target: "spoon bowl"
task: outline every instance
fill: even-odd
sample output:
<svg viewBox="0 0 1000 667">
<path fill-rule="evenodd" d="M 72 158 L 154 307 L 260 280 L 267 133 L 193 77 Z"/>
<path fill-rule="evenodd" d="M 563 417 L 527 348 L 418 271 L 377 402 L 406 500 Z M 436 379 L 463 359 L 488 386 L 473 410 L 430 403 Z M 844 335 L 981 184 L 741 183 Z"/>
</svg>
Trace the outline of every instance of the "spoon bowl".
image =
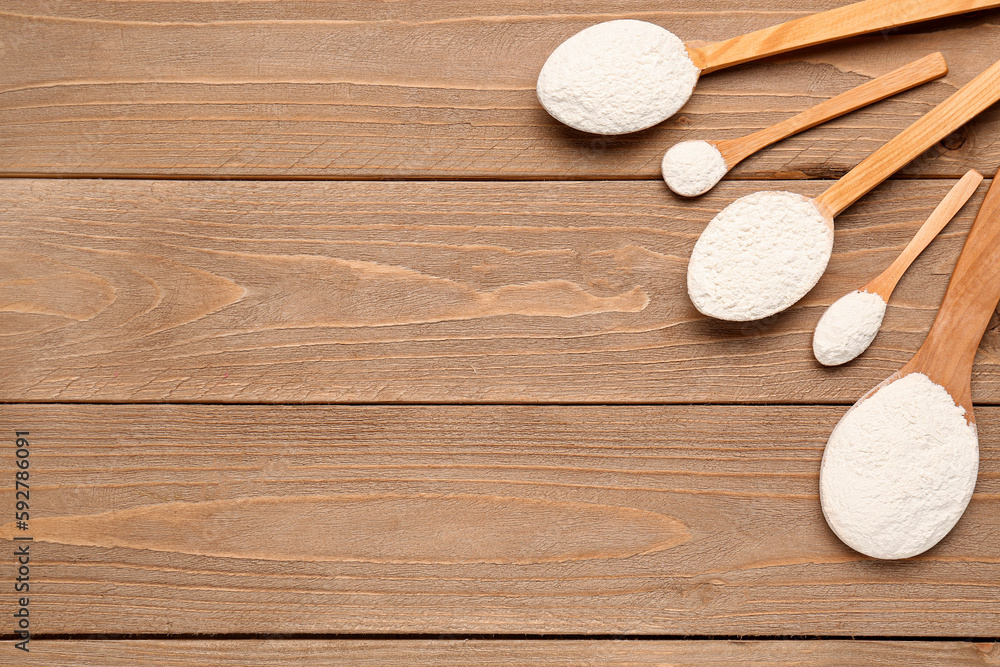
<svg viewBox="0 0 1000 667">
<path fill-rule="evenodd" d="M 542 105 L 555 119 L 582 131 L 608 135 L 628 133 L 654 126 L 677 112 L 689 98 L 700 75 L 753 60 L 842 38 L 1000 5 L 1000 0 L 936 0 L 925 2 L 900 2 L 896 0 L 868 0 L 807 16 L 724 41 L 697 46 L 685 43 L 668 30 L 652 23 L 629 19 L 609 21 L 588 27 L 556 47 L 543 66 L 535 89 Z"/>
<path fill-rule="evenodd" d="M 585 29 L 562 43 L 547 59 L 539 75 L 536 89 L 539 100 L 550 115 L 567 125 L 591 133 L 613 135 L 646 129 L 671 116 L 688 101 L 701 70 L 694 64 L 681 40 L 664 28 L 648 22 L 624 19 L 600 23 Z"/>
<path fill-rule="evenodd" d="M 692 252 L 687 275 L 688 295 L 700 313 L 728 321 L 752 321 L 780 312 L 803 297 L 821 277 L 832 253 L 834 234 L 832 218 L 817 206 L 815 201 L 799 194 L 782 191 L 761 191 L 738 199 L 717 214 L 700 236 Z"/>
<path fill-rule="evenodd" d="M 923 344 L 909 362 L 859 400 L 837 424 L 825 448 L 820 473 L 820 497 L 825 518 L 838 537 L 849 546 L 869 556 L 889 559 L 908 558 L 931 548 L 954 527 L 971 499 L 978 469 L 978 435 L 971 397 L 971 376 L 974 357 L 1000 296 L 1000 180 L 995 179 L 968 235 L 937 316 Z"/>
<path fill-rule="evenodd" d="M 820 477 L 820 500 L 827 523 L 844 543 L 862 554 L 881 559 L 901 559 L 918 555 L 940 541 L 956 524 L 971 499 L 978 471 L 978 435 L 974 424 L 970 424 L 949 393 L 922 373 L 914 372 L 894 377 L 848 411 L 833 430 L 824 451 Z"/>
</svg>

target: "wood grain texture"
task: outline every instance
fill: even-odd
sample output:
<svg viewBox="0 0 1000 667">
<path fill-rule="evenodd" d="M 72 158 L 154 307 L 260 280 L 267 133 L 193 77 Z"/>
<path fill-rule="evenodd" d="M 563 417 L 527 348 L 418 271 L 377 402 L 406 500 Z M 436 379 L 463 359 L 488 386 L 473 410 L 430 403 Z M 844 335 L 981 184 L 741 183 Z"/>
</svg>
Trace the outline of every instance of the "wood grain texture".
<svg viewBox="0 0 1000 667">
<path fill-rule="evenodd" d="M 762 187 L 757 184 L 724 184 L 695 202 L 671 196 L 662 182 L 536 183 L 352 183 L 104 181 L 6 180 L 0 193 L 2 283 L 0 287 L 0 400 L 13 401 L 447 402 L 832 402 L 849 404 L 909 360 L 930 326 L 985 185 L 905 274 L 889 306 L 882 332 L 866 355 L 842 368 L 824 369 L 811 356 L 811 332 L 827 304 L 863 285 L 889 265 L 952 186 L 953 181 L 892 181 L 838 218 L 834 254 L 827 275 L 797 307 L 757 323 L 725 323 L 700 316 L 685 295 L 686 262 L 696 238 L 713 214 L 733 199 Z M 976 403 L 1000 402 L 1000 341 L 991 329 L 981 347 L 972 389 Z M 773 186 L 815 195 L 826 183 L 777 183 Z"/>
<path fill-rule="evenodd" d="M 431 666 L 491 666 L 523 667 L 539 665 L 636 667 L 640 666 L 757 667 L 841 667 L 846 664 L 873 667 L 897 667 L 902 664 L 931 664 L 942 667 L 1000 665 L 1000 648 L 997 644 L 957 642 L 814 641 L 629 641 L 453 640 L 260 640 L 212 640 L 32 641 L 34 654 L 19 664 L 53 664 L 45 660 L 57 660 L 62 667 L 112 667 L 142 665 L 153 667 L 245 667 L 248 663 L 260 667 L 299 665 L 306 667 L 383 667 L 387 665 Z"/>
<path fill-rule="evenodd" d="M 538 71 L 552 48 L 577 31 L 602 19 L 637 18 L 665 24 L 685 40 L 720 40 L 846 3 L 842 0 L 817 0 L 806 6 L 794 0 L 756 0 L 735 10 L 729 0 L 682 0 L 666 9 L 662 0 L 579 0 L 541 7 L 534 0 L 462 2 L 224 1 L 219 2 L 4 0 L 0 2 L 0 55 L 17 65 L 0 71 L 0 174 L 41 174 L 328 178 L 380 177 L 589 178 L 657 178 L 662 154 L 673 142 L 695 138 L 719 140 L 746 135 L 931 52 L 942 50 L 952 68 L 947 77 L 799 135 L 743 162 L 730 178 L 827 178 L 839 176 L 994 61 L 1000 10 L 991 10 L 839 42 L 704 76 L 691 102 L 677 116 L 652 130 L 616 138 L 596 137 L 564 128 L 542 110 L 533 92 Z M 1000 159 L 1000 113 L 994 108 L 905 169 L 906 175 L 959 175 L 970 166 L 992 176 Z"/>
<path fill-rule="evenodd" d="M 845 407 L 759 403 L 850 403 L 910 357 L 925 335 L 986 184 L 899 283 L 881 335 L 862 360 L 824 370 L 810 356 L 811 329 L 825 306 L 886 268 L 951 185 L 970 166 L 992 176 L 1000 159 L 1000 111 L 993 107 L 902 169 L 917 180 L 886 183 L 840 217 L 831 271 L 799 307 L 764 322 L 736 325 L 705 320 L 688 303 L 682 286 L 687 255 L 706 221 L 731 199 L 768 185 L 813 195 L 995 61 L 999 9 L 817 47 L 706 76 L 684 111 L 655 129 L 622 137 L 596 137 L 568 130 L 543 113 L 533 93 L 536 73 L 554 45 L 595 21 L 629 17 L 662 23 L 686 40 L 721 40 L 843 4 L 847 0 L 755 0 L 734 10 L 730 0 L 506 2 L 290 0 L 0 0 L 0 176 L 149 176 L 154 178 L 329 179 L 333 182 L 0 179 L 0 426 L 30 432 L 33 652 L 26 657 L 4 645 L 0 663 L 53 665 L 604 664 L 794 665 L 1000 664 L 998 645 L 962 642 L 456 641 L 450 633 L 674 635 L 996 636 L 1000 621 L 1000 382 L 1000 328 L 987 331 L 972 385 L 983 442 L 980 478 L 971 506 L 954 532 L 927 554 L 904 562 L 875 562 L 844 547 L 823 522 L 816 487 L 822 445 Z M 728 139 L 756 131 L 936 50 L 952 64 L 949 76 L 787 139 L 742 162 L 712 196 L 689 202 L 671 196 L 658 179 L 662 152 L 680 139 Z M 633 406 L 456 406 L 190 405 L 196 403 L 677 403 Z M 292 633 L 444 633 L 435 640 L 303 639 Z M 157 635 L 149 640 L 97 640 L 101 633 Z M 179 639 L 215 633 L 257 635 L 259 639 Z M 375 182 L 436 177 L 486 182 Z M 0 472 L 14 468 L 11 446 L 0 454 Z M 0 484 L 0 508 L 13 506 L 12 490 Z M 0 543 L 14 530 L 0 522 Z"/>
<path fill-rule="evenodd" d="M 38 633 L 523 633 L 938 636 L 993 637 L 1000 622 L 1000 408 L 980 408 L 981 464 L 977 490 L 959 526 L 935 548 L 909 561 L 876 561 L 853 552 L 836 539 L 822 518 L 817 489 L 821 449 L 844 407 L 638 406 L 106 406 L 61 404 L 0 406 L 3 433 L 31 432 L 32 629 Z M 0 488 L 0 506 L 11 507 L 11 489 Z M 4 520 L 0 538 L 10 538 L 12 526 Z"/>
</svg>

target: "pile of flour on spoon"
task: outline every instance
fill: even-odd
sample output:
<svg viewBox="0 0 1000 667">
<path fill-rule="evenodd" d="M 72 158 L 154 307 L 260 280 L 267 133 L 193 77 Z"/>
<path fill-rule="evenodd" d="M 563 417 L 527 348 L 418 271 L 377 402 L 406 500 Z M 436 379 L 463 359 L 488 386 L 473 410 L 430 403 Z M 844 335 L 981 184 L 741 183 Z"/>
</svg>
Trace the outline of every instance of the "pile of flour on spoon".
<svg viewBox="0 0 1000 667">
<path fill-rule="evenodd" d="M 661 164 L 663 178 L 672 191 L 679 195 L 691 197 L 705 193 L 717 184 L 722 177 L 729 171 L 721 152 L 711 143 L 699 140 L 681 142 L 671 147 L 665 154 Z"/>
<path fill-rule="evenodd" d="M 660 26 L 643 21 L 625 19 L 604 22 L 584 29 L 558 46 L 544 64 L 538 78 L 536 90 L 539 101 L 554 118 L 576 129 L 599 134 L 619 134 L 645 129 L 674 114 L 689 98 L 700 74 L 681 40 Z"/>
<path fill-rule="evenodd" d="M 822 215 L 812 200 L 801 195 L 782 191 L 763 191 L 740 198 L 718 213 L 708 225 L 696 243 L 688 267 L 688 293 L 700 313 L 725 320 L 744 321 L 759 319 L 783 310 L 797 301 L 812 288 L 824 272 L 832 252 L 833 234 L 831 222 Z"/>
<path fill-rule="evenodd" d="M 842 541 L 863 554 L 884 559 L 908 558 L 927 550 L 945 536 L 957 522 L 971 498 L 978 471 L 978 439 L 975 426 L 967 422 L 964 408 L 957 405 L 947 390 L 920 373 L 911 373 L 885 386 L 849 410 L 834 429 L 824 451 L 820 479 L 821 504 L 828 523 Z"/>
<path fill-rule="evenodd" d="M 879 294 L 862 291 L 854 291 L 842 297 L 832 304 L 824 313 L 817 324 L 813 339 L 813 349 L 816 359 L 821 363 L 828 366 L 839 365 L 850 361 L 865 351 L 879 331 L 886 309 L 887 304 Z"/>
</svg>

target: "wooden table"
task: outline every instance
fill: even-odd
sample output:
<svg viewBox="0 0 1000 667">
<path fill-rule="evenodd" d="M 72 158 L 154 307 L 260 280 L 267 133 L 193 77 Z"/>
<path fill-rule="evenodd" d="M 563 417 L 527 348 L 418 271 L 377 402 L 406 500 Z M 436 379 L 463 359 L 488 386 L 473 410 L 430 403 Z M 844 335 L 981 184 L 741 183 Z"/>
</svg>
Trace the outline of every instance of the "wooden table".
<svg viewBox="0 0 1000 667">
<path fill-rule="evenodd" d="M 667 25 L 684 39 L 720 39 L 842 4 L 843 0 L 528 1 L 342 0 L 0 0 L 0 263 L 0 421 L 3 425 L 0 633 L 11 641 L 17 628 L 16 547 L 30 544 L 30 654 L 0 643 L 0 665 L 364 665 L 593 664 L 1000 665 L 1000 329 L 986 333 L 972 384 L 981 431 L 982 462 L 976 494 L 958 528 L 929 553 L 900 563 L 870 560 L 841 545 L 823 521 L 816 489 L 825 438 L 848 404 L 904 363 L 919 345 L 933 318 L 971 220 L 990 181 L 903 278 L 872 349 L 844 368 L 823 369 L 810 356 L 811 332 L 825 306 L 884 269 L 952 184 L 970 166 L 992 178 L 1000 161 L 1000 111 L 994 108 L 942 142 L 838 218 L 834 255 L 826 276 L 803 301 L 782 315 L 743 325 L 700 317 L 686 298 L 683 275 L 693 242 L 712 214 L 737 196 L 765 188 L 814 194 L 998 58 L 1000 11 L 988 11 L 848 40 L 705 76 L 687 107 L 657 128 L 624 137 L 593 137 L 559 126 L 537 104 L 533 81 L 548 52 L 571 33 L 600 20 L 630 16 Z M 783 142 L 743 163 L 708 196 L 681 201 L 659 181 L 659 157 L 678 139 L 735 137 L 769 124 L 937 49 L 952 66 L 948 76 Z M 29 442 L 30 516 L 26 531 L 14 523 L 17 431 Z"/>
</svg>

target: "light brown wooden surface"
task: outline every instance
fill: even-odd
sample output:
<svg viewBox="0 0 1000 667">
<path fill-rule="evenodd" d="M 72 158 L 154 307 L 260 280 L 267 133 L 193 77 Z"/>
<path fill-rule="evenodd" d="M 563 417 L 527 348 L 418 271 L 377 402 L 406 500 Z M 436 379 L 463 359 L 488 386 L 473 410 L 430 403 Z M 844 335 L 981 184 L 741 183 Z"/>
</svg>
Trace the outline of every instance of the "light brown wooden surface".
<svg viewBox="0 0 1000 667">
<path fill-rule="evenodd" d="M 464 402 L 852 402 L 911 358 L 928 330 L 986 184 L 907 272 L 891 302 L 882 332 L 861 358 L 841 368 L 825 369 L 811 355 L 812 330 L 826 306 L 888 267 L 955 181 L 892 181 L 839 218 L 830 269 L 813 292 L 789 311 L 761 322 L 727 323 L 700 317 L 685 295 L 686 260 L 698 235 L 717 210 L 735 198 L 764 187 L 789 188 L 808 195 L 824 190 L 825 183 L 722 184 L 706 197 L 688 201 L 671 195 L 662 183 L 322 183 L 6 180 L 0 193 L 2 231 L 4 363 L 0 365 L 0 399 L 11 401 Z M 976 402 L 1000 402 L 1000 341 L 989 333 L 973 379 Z"/>
<path fill-rule="evenodd" d="M 649 131 L 617 138 L 595 137 L 563 128 L 540 108 L 533 90 L 539 68 L 554 47 L 575 32 L 602 19 L 635 18 L 661 23 L 685 40 L 721 40 L 843 4 L 843 0 L 768 0 L 737 7 L 729 0 L 635 1 L 578 0 L 547 5 L 534 0 L 458 2 L 222 1 L 217 2 L 1 0 L 0 29 L 5 66 L 0 93 L 0 172 L 7 174 L 118 174 L 166 176 L 336 178 L 376 177 L 517 178 L 655 178 L 665 148 L 685 138 L 722 139 L 746 135 L 933 51 L 942 51 L 952 67 L 949 76 L 788 140 L 743 162 L 731 178 L 832 178 L 840 175 L 996 60 L 998 9 L 833 43 L 704 76 L 692 100 L 674 118 Z M 1000 112 L 994 108 L 905 170 L 905 174 L 958 176 L 971 166 L 991 176 L 1000 162 Z"/>
<path fill-rule="evenodd" d="M 387 665 L 480 666 L 501 665 L 515 667 L 540 665 L 581 666 L 611 665 L 617 667 L 643 666 L 756 667 L 774 666 L 817 667 L 841 667 L 846 664 L 876 667 L 897 667 L 902 664 L 931 664 L 943 667 L 1000 665 L 1000 648 L 997 644 L 962 642 L 813 641 L 702 641 L 594 640 L 561 641 L 523 640 L 199 640 L 37 641 L 39 660 L 58 659 L 63 667 L 110 667 L 144 665 L 152 667 L 244 667 L 249 664 L 261 667 L 296 665 L 307 667 L 383 667 Z M 52 664 L 26 659 L 21 664 Z"/>
<path fill-rule="evenodd" d="M 440 0 L 0 0 L 0 426 L 31 431 L 32 653 L 0 643 L 0 664 L 85 665 L 414 664 L 997 665 L 1000 564 L 1000 329 L 989 329 L 977 359 L 972 389 L 984 449 L 977 493 L 956 531 L 925 556 L 902 562 L 875 562 L 846 549 L 823 523 L 816 487 L 822 445 L 844 407 L 907 360 L 925 336 L 987 182 L 899 283 L 880 335 L 865 356 L 839 369 L 822 369 L 810 355 L 811 330 L 825 306 L 886 268 L 959 176 L 972 167 L 991 177 L 1000 163 L 1000 111 L 994 106 L 934 146 L 838 218 L 831 270 L 799 307 L 763 322 L 733 325 L 700 318 L 684 296 L 684 266 L 693 243 L 714 212 L 740 194 L 781 187 L 813 196 L 995 61 L 1000 8 L 850 39 L 706 75 L 681 113 L 657 128 L 625 137 L 596 137 L 565 129 L 545 114 L 534 96 L 535 77 L 548 52 L 569 35 L 597 21 L 633 17 L 663 24 L 685 40 L 717 41 L 846 4 L 845 0 L 677 0 L 444 1 Z M 675 141 L 744 136 L 937 50 L 950 62 L 949 75 L 784 140 L 745 160 L 706 198 L 681 201 L 659 179 L 661 155 Z M 0 527 L 10 521 L 14 445 L 0 449 Z M 9 586 L 13 560 L 0 558 L 0 587 Z M 0 607 L 14 613 L 11 590 Z"/>
<path fill-rule="evenodd" d="M 992 636 L 1000 622 L 1000 542 L 1000 408 L 980 408 L 981 466 L 977 490 L 959 526 L 930 552 L 905 562 L 879 561 L 856 554 L 836 539 L 822 518 L 816 485 L 822 446 L 844 407 L 680 406 L 563 407 L 503 406 L 63 406 L 2 406 L 2 431 L 30 431 L 32 476 L 33 629 L 44 633 L 374 633 L 679 634 L 893 636 Z M 0 506 L 10 506 L 12 490 L 0 489 Z M 5 519 L 0 538 L 16 532 Z"/>
</svg>

